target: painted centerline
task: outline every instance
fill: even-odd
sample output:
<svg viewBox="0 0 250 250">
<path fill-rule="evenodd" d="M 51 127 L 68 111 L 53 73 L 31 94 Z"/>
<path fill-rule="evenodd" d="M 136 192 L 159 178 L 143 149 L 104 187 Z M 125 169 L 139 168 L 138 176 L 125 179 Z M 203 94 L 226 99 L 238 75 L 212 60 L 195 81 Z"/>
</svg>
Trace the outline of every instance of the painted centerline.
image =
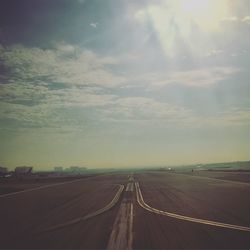
<svg viewBox="0 0 250 250">
<path fill-rule="evenodd" d="M 121 249 L 132 250 L 133 236 L 133 205 L 132 200 L 133 202 L 133 197 L 134 183 L 129 182 L 126 187 L 125 194 L 118 212 L 117 216 L 113 225 L 113 227 L 109 240 L 107 247 L 108 250 L 115 249 Z"/>
</svg>

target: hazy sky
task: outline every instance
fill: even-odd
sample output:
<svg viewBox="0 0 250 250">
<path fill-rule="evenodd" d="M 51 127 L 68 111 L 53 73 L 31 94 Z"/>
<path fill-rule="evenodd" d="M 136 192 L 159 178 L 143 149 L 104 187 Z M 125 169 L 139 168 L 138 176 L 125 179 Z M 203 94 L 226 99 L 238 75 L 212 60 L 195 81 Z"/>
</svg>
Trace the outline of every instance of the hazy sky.
<svg viewBox="0 0 250 250">
<path fill-rule="evenodd" d="M 0 165 L 12 168 L 18 165 L 31 165 L 41 168 L 76 165 L 92 167 L 110 167 L 164 165 L 246 160 L 250 159 L 250 0 L 242 0 L 108 0 L 0 0 Z"/>
</svg>

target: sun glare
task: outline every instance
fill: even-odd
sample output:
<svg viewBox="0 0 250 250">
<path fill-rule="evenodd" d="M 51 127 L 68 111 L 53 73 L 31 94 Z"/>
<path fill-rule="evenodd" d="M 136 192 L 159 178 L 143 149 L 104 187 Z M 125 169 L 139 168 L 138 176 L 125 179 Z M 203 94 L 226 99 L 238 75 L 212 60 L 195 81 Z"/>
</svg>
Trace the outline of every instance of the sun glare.
<svg viewBox="0 0 250 250">
<path fill-rule="evenodd" d="M 204 53 L 204 48 L 206 44 L 202 45 L 202 41 L 198 41 L 199 45 L 193 41 L 193 34 L 194 30 L 200 31 L 200 33 L 207 34 L 219 31 L 221 26 L 220 25 L 221 20 L 226 16 L 230 15 L 229 10 L 228 0 L 175 0 L 169 1 L 165 0 L 160 4 L 150 4 L 147 8 L 136 13 L 136 17 L 141 23 L 149 22 L 154 29 L 162 46 L 163 49 L 168 56 L 175 56 L 175 45 L 176 37 L 181 38 L 186 47 L 188 46 L 193 53 Z M 196 26 L 196 29 L 192 28 Z"/>
<path fill-rule="evenodd" d="M 209 5 L 209 0 L 188 0 L 190 1 L 184 0 L 180 0 L 180 6 L 184 12 L 191 13 L 196 14 L 196 13 L 205 11 Z"/>
<path fill-rule="evenodd" d="M 225 0 L 178 0 L 178 4 L 176 7 L 176 11 L 183 17 L 187 19 L 187 17 L 190 21 L 194 22 L 204 30 L 208 30 L 208 31 L 216 29 L 219 27 L 219 23 L 222 18 L 227 15 L 227 1 Z"/>
</svg>

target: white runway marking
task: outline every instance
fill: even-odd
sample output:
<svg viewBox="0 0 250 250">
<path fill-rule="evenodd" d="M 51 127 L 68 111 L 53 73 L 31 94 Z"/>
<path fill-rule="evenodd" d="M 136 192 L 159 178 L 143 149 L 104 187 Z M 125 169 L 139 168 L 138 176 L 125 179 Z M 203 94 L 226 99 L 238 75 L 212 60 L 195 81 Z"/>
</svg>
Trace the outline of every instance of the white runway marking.
<svg viewBox="0 0 250 250">
<path fill-rule="evenodd" d="M 0 195 L 0 198 L 5 197 L 13 196 L 16 195 L 29 192 L 38 190 L 43 189 L 44 189 L 57 186 L 68 184 L 81 181 L 89 180 L 90 177 L 92 181 L 94 179 L 95 179 L 101 176 L 102 175 L 98 175 L 98 176 L 89 177 L 85 178 L 81 178 L 76 180 L 71 181 L 67 181 L 53 184 L 39 186 L 39 187 L 28 189 L 20 191 L 4 194 Z M 108 175 L 104 175 L 107 176 L 111 174 L 106 174 Z"/>
<path fill-rule="evenodd" d="M 130 215 L 129 219 L 130 218 L 129 229 L 129 233 L 128 244 L 128 248 L 126 249 L 132 250 L 133 236 L 133 205 L 131 202 L 130 207 Z"/>
<path fill-rule="evenodd" d="M 86 180 L 84 179 L 76 179 L 78 180 L 70 181 L 63 182 L 52 184 L 39 186 L 39 187 L 28 189 L 20 191 L 4 194 L 0 195 L 0 198 L 5 197 L 11 196 L 23 193 L 25 193 L 41 189 L 44 189 L 57 186 L 68 184 L 81 181 Z"/>
<path fill-rule="evenodd" d="M 136 183 L 135 183 L 137 199 L 137 201 L 141 207 L 145 209 L 150 212 L 166 216 L 181 220 L 188 221 L 196 223 L 208 225 L 213 226 L 220 227 L 224 228 L 237 230 L 250 232 L 250 227 L 248 227 L 236 225 L 224 223 L 208 220 L 201 219 L 185 216 L 156 209 L 151 207 L 147 204 L 144 201 L 138 182 Z"/>
<path fill-rule="evenodd" d="M 126 187 L 126 190 L 124 191 L 129 192 L 133 192 L 134 185 L 132 184 L 134 183 L 128 183 Z"/>
<path fill-rule="evenodd" d="M 250 185 L 250 183 L 246 182 L 242 182 L 234 180 L 229 180 L 217 178 L 205 176 L 197 175 L 193 175 L 182 173 L 173 173 L 171 174 L 182 175 L 193 177 L 196 178 L 208 179 L 213 180 L 218 182 L 222 182 L 234 184 L 243 185 Z"/>
<path fill-rule="evenodd" d="M 107 248 L 108 250 L 121 249 L 132 250 L 133 234 L 133 205 L 134 204 L 130 203 L 123 202 L 120 207 L 118 214 L 114 223 L 113 228 L 108 244 Z"/>
</svg>

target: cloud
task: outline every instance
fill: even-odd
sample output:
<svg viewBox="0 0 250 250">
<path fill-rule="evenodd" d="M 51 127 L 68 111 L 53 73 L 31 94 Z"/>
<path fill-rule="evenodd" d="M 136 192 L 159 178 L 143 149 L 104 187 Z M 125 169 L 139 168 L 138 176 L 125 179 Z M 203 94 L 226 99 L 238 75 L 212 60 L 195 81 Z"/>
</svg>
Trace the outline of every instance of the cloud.
<svg viewBox="0 0 250 250">
<path fill-rule="evenodd" d="M 233 17 L 226 17 L 221 19 L 222 22 L 231 22 L 238 23 L 242 22 L 243 23 L 248 23 L 246 24 L 250 23 L 250 16 L 246 16 L 242 18 L 239 18 L 235 16 L 231 16 Z"/>
<path fill-rule="evenodd" d="M 215 114 L 211 115 L 203 114 L 205 115 L 194 116 L 190 117 L 190 125 L 194 127 L 196 126 L 199 127 L 219 127 L 223 128 L 228 127 L 243 126 L 249 126 L 250 122 L 250 109 L 248 108 L 231 108 L 223 112 L 213 113 Z"/>
<path fill-rule="evenodd" d="M 113 99 L 116 98 L 116 95 L 101 94 L 91 93 L 95 91 L 93 91 L 84 89 L 72 88 L 74 89 L 68 89 L 58 90 L 51 92 L 50 90 L 50 94 L 47 100 L 47 104 L 50 105 L 54 105 L 62 107 L 77 107 L 81 108 L 92 107 L 104 107 L 110 104 L 111 104 Z"/>
<path fill-rule="evenodd" d="M 152 87 L 159 87 L 164 86 L 170 84 L 177 84 L 196 87 L 205 87 L 216 84 L 239 72 L 239 69 L 231 67 L 215 67 L 213 68 L 207 68 L 192 70 L 184 71 L 180 71 L 170 72 L 166 74 L 156 74 L 156 73 L 143 76 L 143 80 L 148 83 Z"/>
<path fill-rule="evenodd" d="M 2 60 L 5 66 L 9 68 L 11 72 L 11 77 L 10 82 L 12 82 L 19 78 L 19 81 L 36 83 L 37 82 L 41 83 L 42 79 L 46 79 L 45 83 L 50 83 L 57 82 L 70 85 L 95 85 L 107 87 L 117 86 L 123 83 L 126 79 L 121 75 L 116 74 L 110 71 L 108 66 L 116 63 L 116 59 L 109 57 L 102 57 L 89 50 L 84 49 L 63 43 L 60 43 L 55 46 L 55 49 L 48 49 L 46 50 L 38 48 L 30 48 L 19 45 L 8 47 L 3 50 L 0 60 Z"/>
<path fill-rule="evenodd" d="M 15 125 L 19 124 L 20 127 L 59 127 L 72 126 L 72 129 L 79 127 L 87 121 L 99 114 L 103 110 L 113 105 L 117 97 L 113 92 L 108 90 L 120 86 L 128 79 L 123 76 L 113 72 L 110 66 L 115 66 L 130 60 L 130 56 L 121 56 L 116 58 L 111 56 L 100 56 L 90 50 L 82 49 L 76 46 L 64 43 L 58 43 L 54 45 L 54 49 L 49 49 L 33 48 L 17 45 L 6 47 L 0 47 L 1 51 L 0 59 L 4 66 L 10 70 L 4 76 L 8 79 L 3 82 L 9 84 L 0 84 L 0 117 L 1 121 L 7 121 L 8 125 Z"/>
<path fill-rule="evenodd" d="M 144 70 L 132 69 L 131 75 L 129 70 L 138 62 L 142 62 L 140 53 L 134 53 L 118 55 L 102 56 L 90 50 L 66 43 L 55 43 L 53 49 L 43 49 L 35 47 L 26 47 L 22 45 L 16 45 L 5 47 L 1 46 L 0 62 L 9 70 L 3 73 L 5 78 L 0 85 L 0 120 L 6 122 L 8 128 L 15 124 L 21 127 L 43 127 L 79 129 L 83 129 L 85 123 L 113 122 L 134 121 L 163 121 L 167 124 L 195 124 L 200 122 L 201 118 L 197 117 L 191 109 L 171 103 L 160 101 L 148 91 L 157 89 L 172 84 L 194 87 L 208 87 L 226 79 L 238 73 L 239 69 L 231 67 L 217 67 L 186 70 L 152 71 L 148 73 Z M 218 54 L 223 52 L 215 50 L 211 54 Z"/>
<path fill-rule="evenodd" d="M 103 120 L 107 121 L 124 122 L 144 122 L 144 124 L 161 124 L 167 127 L 172 126 L 181 128 L 185 127 L 198 128 L 204 128 L 232 126 L 244 126 L 250 124 L 250 108 L 241 109 L 243 108 L 231 108 L 222 112 L 222 111 L 215 112 L 212 114 L 202 113 L 204 114 L 197 114 L 194 110 L 179 105 L 175 105 L 170 103 L 158 101 L 152 98 L 136 96 L 137 97 L 132 97 L 118 98 L 114 100 L 112 105 L 102 111 L 101 115 Z"/>
<path fill-rule="evenodd" d="M 250 16 L 245 16 L 241 21 L 246 23 L 250 23 Z"/>
<path fill-rule="evenodd" d="M 250 109 L 248 108 L 235 108 L 237 107 L 233 108 L 228 111 L 224 112 L 224 114 L 222 114 L 222 118 L 227 121 L 228 124 L 234 124 L 243 125 L 241 124 L 249 125 L 250 123 Z"/>
<path fill-rule="evenodd" d="M 115 64 L 116 62 L 112 57 L 99 57 L 91 51 L 83 50 L 67 44 L 62 43 L 57 45 L 54 50 L 44 50 L 37 48 L 28 48 L 21 46 L 15 46 L 4 49 L 1 55 L 1 59 L 10 70 L 8 77 L 7 84 L 0 84 L 0 120 L 7 122 L 7 127 L 18 126 L 21 128 L 40 127 L 38 128 L 47 127 L 60 128 L 69 127 L 73 130 L 83 125 L 89 118 L 96 114 L 89 114 L 89 109 L 95 109 L 103 107 L 109 104 L 116 96 L 112 94 L 107 94 L 103 93 L 103 88 L 109 88 L 121 82 L 121 78 L 113 74 L 106 69 L 106 66 Z"/>
<path fill-rule="evenodd" d="M 137 96 L 139 97 L 130 97 L 118 98 L 114 100 L 112 106 L 105 110 L 103 112 L 104 119 L 108 119 L 120 121 L 126 120 L 131 121 L 148 120 L 146 121 L 152 120 L 150 121 L 159 120 L 165 120 L 169 122 L 176 122 L 186 118 L 190 115 L 191 111 L 183 107 L 177 106 L 162 102 L 157 101 L 152 98 L 143 97 Z"/>
<path fill-rule="evenodd" d="M 224 53 L 224 51 L 219 49 L 215 49 L 210 51 L 206 54 L 206 58 L 207 57 L 217 56 L 220 55 Z"/>
<path fill-rule="evenodd" d="M 104 108 L 108 105 L 111 104 L 116 97 L 115 95 L 100 94 L 96 94 L 97 90 L 89 88 L 85 89 L 73 88 L 51 90 L 46 86 L 34 85 L 32 86 L 20 83 L 16 83 L 0 86 L 0 121 L 6 121 L 14 126 L 19 125 L 21 128 L 26 127 L 47 127 L 58 128 L 71 127 L 72 130 L 79 128 L 86 122 L 86 117 L 90 118 L 96 114 L 89 114 L 88 112 L 90 108 L 98 109 L 99 108 Z"/>
<path fill-rule="evenodd" d="M 97 22 L 91 22 L 90 25 L 91 27 L 96 28 L 98 28 L 96 27 L 100 24 Z"/>
<path fill-rule="evenodd" d="M 13 84 L 0 85 L 0 101 L 5 103 L 9 103 L 18 104 L 26 106 L 33 106 L 37 105 L 43 101 L 41 100 L 44 100 L 48 93 L 48 89 L 44 86 L 40 85 L 31 86 L 27 84 L 25 84 L 21 82 L 15 82 L 17 83 Z"/>
<path fill-rule="evenodd" d="M 225 17 L 220 20 L 223 22 L 238 22 L 239 20 L 239 18 L 235 16 L 230 16 L 232 17 Z"/>
</svg>

